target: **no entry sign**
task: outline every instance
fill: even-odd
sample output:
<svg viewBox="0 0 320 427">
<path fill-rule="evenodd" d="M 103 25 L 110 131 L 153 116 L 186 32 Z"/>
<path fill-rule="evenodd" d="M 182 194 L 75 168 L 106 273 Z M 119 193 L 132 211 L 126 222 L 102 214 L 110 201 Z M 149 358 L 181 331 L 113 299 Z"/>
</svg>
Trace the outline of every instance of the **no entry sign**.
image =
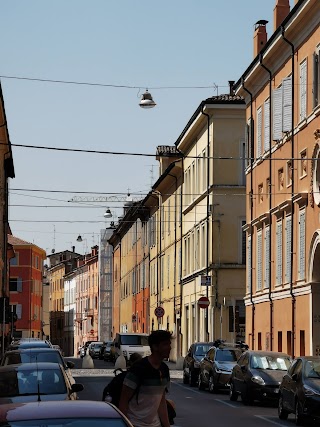
<svg viewBox="0 0 320 427">
<path fill-rule="evenodd" d="M 206 297 L 200 297 L 198 301 L 198 305 L 199 307 L 204 309 L 208 307 L 210 303 L 208 298 Z"/>
</svg>

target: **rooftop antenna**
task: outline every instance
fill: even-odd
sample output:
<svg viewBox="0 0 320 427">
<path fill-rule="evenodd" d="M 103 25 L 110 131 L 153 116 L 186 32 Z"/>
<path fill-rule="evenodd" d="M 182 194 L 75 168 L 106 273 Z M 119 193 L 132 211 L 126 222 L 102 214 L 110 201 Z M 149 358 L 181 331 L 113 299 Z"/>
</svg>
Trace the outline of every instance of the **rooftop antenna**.
<svg viewBox="0 0 320 427">
<path fill-rule="evenodd" d="M 55 229 L 55 225 L 53 225 L 53 248 L 51 252 L 54 253 L 55 253 L 55 248 L 56 238 Z"/>
</svg>

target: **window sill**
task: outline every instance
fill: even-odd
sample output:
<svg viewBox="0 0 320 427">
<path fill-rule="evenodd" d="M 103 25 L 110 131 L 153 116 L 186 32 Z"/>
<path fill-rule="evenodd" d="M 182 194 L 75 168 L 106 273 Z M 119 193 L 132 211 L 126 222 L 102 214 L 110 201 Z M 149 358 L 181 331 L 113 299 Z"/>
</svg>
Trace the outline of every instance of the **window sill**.
<svg viewBox="0 0 320 427">
<path fill-rule="evenodd" d="M 306 128 L 308 124 L 307 122 L 307 118 L 302 119 L 298 124 L 297 127 L 297 132 L 298 132 L 305 128 L 305 126 Z"/>
<path fill-rule="evenodd" d="M 313 111 L 315 115 L 316 116 L 320 115 L 320 104 L 318 104 L 313 110 Z"/>
</svg>

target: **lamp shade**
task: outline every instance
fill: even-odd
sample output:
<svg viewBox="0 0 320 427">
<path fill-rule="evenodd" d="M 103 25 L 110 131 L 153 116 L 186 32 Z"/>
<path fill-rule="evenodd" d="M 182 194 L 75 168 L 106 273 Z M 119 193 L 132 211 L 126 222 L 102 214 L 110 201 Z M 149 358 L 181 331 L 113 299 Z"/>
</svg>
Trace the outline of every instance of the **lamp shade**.
<svg viewBox="0 0 320 427">
<path fill-rule="evenodd" d="M 83 240 L 80 234 L 77 238 L 77 242 L 82 242 Z"/>
<path fill-rule="evenodd" d="M 107 218 L 111 218 L 112 216 L 112 214 L 109 208 L 108 208 L 104 214 L 104 217 Z"/>
<path fill-rule="evenodd" d="M 153 99 L 151 94 L 150 94 L 148 90 L 146 90 L 141 97 L 139 104 L 140 107 L 146 109 L 152 108 L 156 106 L 156 104 Z"/>
</svg>

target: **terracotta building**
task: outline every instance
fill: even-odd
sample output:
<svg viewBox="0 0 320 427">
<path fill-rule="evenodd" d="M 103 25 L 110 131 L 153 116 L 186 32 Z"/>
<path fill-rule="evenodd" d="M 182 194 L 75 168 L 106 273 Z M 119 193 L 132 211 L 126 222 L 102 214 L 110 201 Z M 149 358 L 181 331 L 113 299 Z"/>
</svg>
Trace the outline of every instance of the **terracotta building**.
<svg viewBox="0 0 320 427">
<path fill-rule="evenodd" d="M 13 336 L 17 338 L 24 337 L 31 337 L 42 338 L 42 290 L 43 262 L 46 258 L 45 251 L 37 246 L 14 236 L 8 234 L 8 243 L 13 247 L 14 253 L 14 257 L 10 259 L 10 268 L 9 272 L 10 276 L 9 286 L 10 294 L 10 303 L 13 313 L 17 315 L 17 320 L 14 327 Z"/>
<path fill-rule="evenodd" d="M 320 274 L 320 172 L 320 68 L 319 63 L 320 41 L 320 0 L 296 0 L 292 11 L 288 0 L 277 0 L 274 10 L 273 32 L 268 40 L 265 21 L 257 21 L 254 42 L 254 59 L 235 85 L 236 93 L 245 96 L 247 129 L 246 136 L 246 178 L 247 198 L 246 205 L 247 263 L 246 314 L 246 334 L 248 343 L 252 349 L 283 351 L 295 356 L 307 354 L 320 355 L 320 294 L 319 290 Z"/>
</svg>

